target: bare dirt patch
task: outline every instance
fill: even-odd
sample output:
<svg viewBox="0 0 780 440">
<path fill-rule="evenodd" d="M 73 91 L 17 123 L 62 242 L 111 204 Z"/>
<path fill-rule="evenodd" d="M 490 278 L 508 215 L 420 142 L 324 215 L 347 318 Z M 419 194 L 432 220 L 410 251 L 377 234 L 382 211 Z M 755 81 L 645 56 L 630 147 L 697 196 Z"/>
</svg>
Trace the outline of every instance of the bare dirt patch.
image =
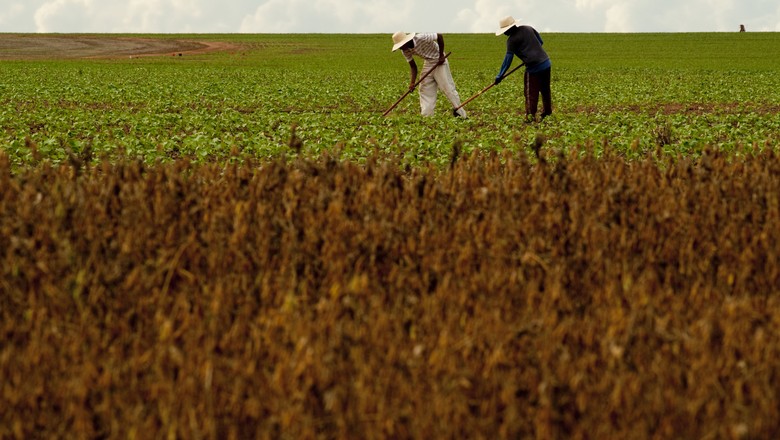
<svg viewBox="0 0 780 440">
<path fill-rule="evenodd" d="M 236 45 L 224 42 L 131 37 L 83 35 L 0 34 L 0 60 L 49 59 L 110 58 L 122 57 L 196 54 L 235 49 Z"/>
</svg>

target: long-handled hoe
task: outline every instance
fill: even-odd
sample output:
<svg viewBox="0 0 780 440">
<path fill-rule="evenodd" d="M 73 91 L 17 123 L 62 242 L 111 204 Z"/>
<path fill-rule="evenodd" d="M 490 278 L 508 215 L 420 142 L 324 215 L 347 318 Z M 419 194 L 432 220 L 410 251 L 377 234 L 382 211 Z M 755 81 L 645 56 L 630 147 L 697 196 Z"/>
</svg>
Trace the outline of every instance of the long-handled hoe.
<svg viewBox="0 0 780 440">
<path fill-rule="evenodd" d="M 493 87 L 495 86 L 495 82 L 489 85 L 479 92 L 462 103 L 461 105 L 454 109 L 454 112 L 458 110 Z M 517 70 L 524 66 L 524 63 L 521 64 L 503 75 L 501 78 L 502 80 L 504 79 Z"/>
<path fill-rule="evenodd" d="M 434 68 L 431 69 L 427 72 L 402 96 L 388 109 L 383 113 L 383 116 L 387 116 L 401 101 L 405 98 L 430 74 L 441 64 L 437 64 Z M 451 52 L 450 52 L 445 55 L 445 59 L 450 56 Z"/>
</svg>

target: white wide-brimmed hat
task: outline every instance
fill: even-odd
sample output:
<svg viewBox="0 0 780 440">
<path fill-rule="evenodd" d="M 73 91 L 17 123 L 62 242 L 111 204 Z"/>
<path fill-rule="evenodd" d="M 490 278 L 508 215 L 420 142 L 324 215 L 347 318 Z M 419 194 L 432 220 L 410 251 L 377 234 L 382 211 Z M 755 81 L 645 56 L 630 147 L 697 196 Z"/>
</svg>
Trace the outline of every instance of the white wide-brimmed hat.
<svg viewBox="0 0 780 440">
<path fill-rule="evenodd" d="M 395 33 L 392 37 L 394 45 L 392 50 L 393 52 L 397 50 L 410 41 L 415 37 L 415 33 L 406 34 L 400 31 Z"/>
<path fill-rule="evenodd" d="M 497 36 L 503 34 L 509 29 L 515 26 L 520 26 L 520 20 L 516 20 L 511 16 L 507 16 L 502 19 L 499 22 L 500 29 L 496 33 Z"/>
</svg>

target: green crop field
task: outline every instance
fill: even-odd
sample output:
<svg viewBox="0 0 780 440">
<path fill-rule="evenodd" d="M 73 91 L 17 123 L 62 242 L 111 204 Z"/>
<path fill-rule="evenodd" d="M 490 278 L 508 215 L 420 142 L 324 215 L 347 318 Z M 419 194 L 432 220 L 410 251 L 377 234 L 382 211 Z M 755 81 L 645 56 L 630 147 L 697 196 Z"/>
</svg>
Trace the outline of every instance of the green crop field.
<svg viewBox="0 0 780 440">
<path fill-rule="evenodd" d="M 522 125 L 522 74 L 517 74 L 468 105 L 469 121 L 450 119 L 447 100 L 440 95 L 436 117 L 421 120 L 415 92 L 387 117 L 381 115 L 403 93 L 408 82 L 408 67 L 400 53 L 391 53 L 390 35 L 195 35 L 174 37 L 232 42 L 237 46 L 228 51 L 180 57 L 125 57 L 108 59 L 4 61 L 0 90 L 0 144 L 19 166 L 32 160 L 27 138 L 36 144 L 39 153 L 55 161 L 64 160 L 66 147 L 77 152 L 88 146 L 98 155 L 141 157 L 148 161 L 186 156 L 197 160 L 214 161 L 236 151 L 259 158 L 276 157 L 288 148 L 293 125 L 306 153 L 316 154 L 337 147 L 345 157 L 360 158 L 378 151 L 403 153 L 411 163 L 443 163 L 456 140 L 467 150 L 524 149 L 541 133 L 550 148 L 567 150 L 592 143 L 596 149 L 610 148 L 632 157 L 661 145 L 666 151 L 696 154 L 706 144 L 737 152 L 778 143 L 780 135 L 780 35 L 759 33 L 703 34 L 544 34 L 553 63 L 554 116 L 542 125 Z M 463 101 L 491 83 L 499 68 L 504 51 L 504 36 L 455 34 L 445 36 L 454 78 Z"/>
</svg>

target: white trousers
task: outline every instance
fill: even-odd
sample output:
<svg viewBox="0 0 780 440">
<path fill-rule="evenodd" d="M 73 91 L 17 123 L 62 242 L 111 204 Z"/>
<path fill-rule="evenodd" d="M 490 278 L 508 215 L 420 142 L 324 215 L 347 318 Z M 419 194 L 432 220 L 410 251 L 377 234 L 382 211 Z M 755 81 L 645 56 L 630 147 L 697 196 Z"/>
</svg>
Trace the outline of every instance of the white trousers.
<svg viewBox="0 0 780 440">
<path fill-rule="evenodd" d="M 435 109 L 438 89 L 440 89 L 450 102 L 453 108 L 460 106 L 461 102 L 453 79 L 451 73 L 448 61 L 444 61 L 446 62 L 439 66 L 419 84 L 419 92 L 421 111 L 422 116 L 432 116 Z M 457 112 L 461 117 L 466 117 L 465 109 L 461 108 Z M 426 65 L 423 72 L 427 72 L 430 67 Z"/>
</svg>

